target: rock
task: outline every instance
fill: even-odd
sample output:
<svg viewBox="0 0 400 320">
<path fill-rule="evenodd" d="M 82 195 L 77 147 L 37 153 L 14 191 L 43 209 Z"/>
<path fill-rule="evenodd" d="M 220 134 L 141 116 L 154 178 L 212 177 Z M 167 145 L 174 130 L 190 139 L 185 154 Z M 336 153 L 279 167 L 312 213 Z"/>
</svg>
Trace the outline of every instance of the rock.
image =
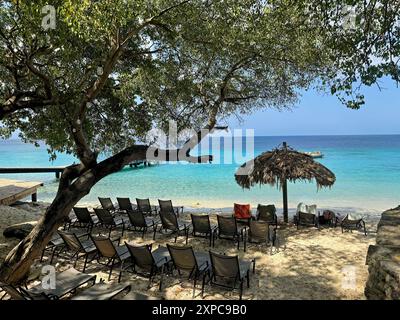
<svg viewBox="0 0 400 320">
<path fill-rule="evenodd" d="M 32 230 L 36 224 L 38 222 L 36 221 L 28 221 L 30 222 L 26 222 L 12 225 L 4 229 L 3 233 L 4 237 L 9 238 L 13 237 L 21 240 L 25 238 Z"/>
<path fill-rule="evenodd" d="M 366 263 L 368 266 L 369 275 L 365 289 L 365 294 L 368 299 L 373 300 L 398 300 L 400 297 L 400 256 L 400 207 L 384 212 L 378 225 L 376 245 L 371 245 L 368 250 Z"/>
</svg>

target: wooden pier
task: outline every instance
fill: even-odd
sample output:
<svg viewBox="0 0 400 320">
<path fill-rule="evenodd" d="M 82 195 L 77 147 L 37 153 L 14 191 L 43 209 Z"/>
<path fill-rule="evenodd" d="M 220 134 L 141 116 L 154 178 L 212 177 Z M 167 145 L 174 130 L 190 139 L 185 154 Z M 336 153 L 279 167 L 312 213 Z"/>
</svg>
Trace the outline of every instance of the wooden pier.
<svg viewBox="0 0 400 320">
<path fill-rule="evenodd" d="M 152 163 L 148 161 L 137 160 L 129 164 L 130 169 L 131 168 L 134 167 L 136 168 L 141 165 L 145 166 L 143 167 L 148 167 L 154 164 L 152 164 Z"/>
<path fill-rule="evenodd" d="M 8 167 L 4 168 L 0 168 L 0 174 L 4 174 L 23 173 L 55 173 L 56 178 L 59 179 L 61 174 L 65 168 L 66 167 L 33 167 L 27 168 L 11 167 Z"/>
<path fill-rule="evenodd" d="M 41 182 L 31 182 L 14 180 L 4 179 L 0 179 L 0 205 L 10 205 L 18 201 L 27 197 L 31 196 L 33 202 L 37 202 L 37 190 L 44 184 Z"/>
</svg>

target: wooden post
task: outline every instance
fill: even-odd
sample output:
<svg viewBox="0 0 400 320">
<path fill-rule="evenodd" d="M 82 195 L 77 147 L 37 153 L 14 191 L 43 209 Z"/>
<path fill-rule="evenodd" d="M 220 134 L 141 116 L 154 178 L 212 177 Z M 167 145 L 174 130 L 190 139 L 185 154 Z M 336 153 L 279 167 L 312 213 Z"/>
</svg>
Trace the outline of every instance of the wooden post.
<svg viewBox="0 0 400 320">
<path fill-rule="evenodd" d="M 286 178 L 282 186 L 283 196 L 283 210 L 284 222 L 287 223 L 288 223 L 288 202 L 287 185 L 287 181 Z"/>
<path fill-rule="evenodd" d="M 282 184 L 283 198 L 283 208 L 284 222 L 287 223 L 288 223 L 288 202 L 287 185 L 287 179 L 285 179 L 283 185 Z M 287 148 L 287 143 L 285 142 L 283 142 L 283 146 L 286 150 Z"/>
<path fill-rule="evenodd" d="M 56 179 L 60 179 L 60 172 L 58 171 L 57 170 L 55 174 L 56 178 Z"/>
<path fill-rule="evenodd" d="M 32 197 L 32 202 L 37 202 L 37 193 L 36 192 L 32 194 L 31 199 Z"/>
</svg>

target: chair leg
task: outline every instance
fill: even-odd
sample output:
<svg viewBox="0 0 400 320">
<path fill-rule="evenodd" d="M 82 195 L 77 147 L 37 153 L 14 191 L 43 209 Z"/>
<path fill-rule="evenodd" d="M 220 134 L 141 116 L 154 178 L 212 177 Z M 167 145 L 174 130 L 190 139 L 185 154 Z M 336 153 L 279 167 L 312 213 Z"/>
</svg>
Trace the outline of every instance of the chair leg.
<svg viewBox="0 0 400 320">
<path fill-rule="evenodd" d="M 86 269 L 86 266 L 88 258 L 88 256 L 90 255 L 86 254 L 84 264 L 83 271 L 82 272 L 84 273 Z"/>
<path fill-rule="evenodd" d="M 40 260 L 41 263 L 43 261 L 44 253 L 45 253 L 45 249 L 43 249 L 42 252 Z M 51 263 L 50 262 L 50 264 L 51 264 Z"/>
<path fill-rule="evenodd" d="M 164 273 L 164 266 L 166 265 L 162 265 L 161 270 L 160 280 L 159 289 L 160 293 L 162 290 L 163 279 Z"/>
<path fill-rule="evenodd" d="M 206 274 L 208 273 L 204 272 L 203 277 L 202 284 L 201 295 L 202 299 L 204 296 L 204 292 L 205 284 Z"/>
<path fill-rule="evenodd" d="M 195 296 L 195 292 L 197 281 L 197 273 L 196 271 L 194 278 L 193 290 L 192 297 L 193 299 Z"/>
<path fill-rule="evenodd" d="M 52 252 L 50 261 L 50 265 L 53 263 L 54 257 L 56 253 L 56 252 L 57 251 L 55 247 Z"/>
<path fill-rule="evenodd" d="M 240 284 L 240 295 L 239 300 L 242 300 L 243 286 L 243 279 L 241 279 Z"/>
<path fill-rule="evenodd" d="M 122 282 L 121 281 L 122 276 L 123 268 L 124 261 L 121 261 L 120 270 L 118 279 L 118 283 Z"/>
<path fill-rule="evenodd" d="M 157 230 L 157 226 L 154 226 L 153 231 L 153 240 L 155 240 Z"/>
<path fill-rule="evenodd" d="M 110 270 L 109 272 L 108 281 L 110 281 L 114 265 L 115 259 L 112 259 L 111 262 Z"/>
</svg>

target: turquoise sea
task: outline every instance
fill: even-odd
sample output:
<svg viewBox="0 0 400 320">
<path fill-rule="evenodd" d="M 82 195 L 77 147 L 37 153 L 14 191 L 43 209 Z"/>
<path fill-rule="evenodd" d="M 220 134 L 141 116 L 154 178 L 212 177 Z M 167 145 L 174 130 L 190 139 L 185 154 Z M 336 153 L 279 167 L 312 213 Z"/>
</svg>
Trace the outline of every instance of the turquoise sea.
<svg viewBox="0 0 400 320">
<path fill-rule="evenodd" d="M 285 141 L 293 148 L 304 151 L 321 151 L 326 157 L 318 160 L 329 168 L 336 174 L 337 180 L 332 188 L 317 191 L 316 185 L 312 183 L 301 183 L 289 184 L 289 205 L 294 208 L 299 202 L 314 203 L 326 207 L 340 207 L 363 208 L 378 210 L 390 208 L 400 204 L 400 135 L 382 135 L 370 136 L 299 136 L 277 137 L 255 137 L 254 146 L 255 155 L 275 147 Z M 127 168 L 104 179 L 96 185 L 88 196 L 81 200 L 81 204 L 97 203 L 97 196 L 150 198 L 155 204 L 158 198 L 173 199 L 174 203 L 194 207 L 223 208 L 232 206 L 233 202 L 250 203 L 254 206 L 258 203 L 275 203 L 278 208 L 282 206 L 281 193 L 278 189 L 268 186 L 256 187 L 250 190 L 244 190 L 235 183 L 234 174 L 240 163 L 204 164 L 164 164 L 143 168 Z M 72 156 L 60 154 L 54 162 L 50 162 L 44 145 L 38 148 L 17 140 L 0 140 L 0 167 L 15 167 L 56 166 L 67 165 L 76 160 Z M 52 201 L 57 187 L 57 181 L 53 173 L 43 174 L 1 174 L 0 178 L 41 181 L 45 184 L 38 194 L 40 201 Z M 223 144 L 210 146 L 211 152 L 218 157 Z M 233 154 L 239 155 L 240 150 L 236 150 Z"/>
</svg>

